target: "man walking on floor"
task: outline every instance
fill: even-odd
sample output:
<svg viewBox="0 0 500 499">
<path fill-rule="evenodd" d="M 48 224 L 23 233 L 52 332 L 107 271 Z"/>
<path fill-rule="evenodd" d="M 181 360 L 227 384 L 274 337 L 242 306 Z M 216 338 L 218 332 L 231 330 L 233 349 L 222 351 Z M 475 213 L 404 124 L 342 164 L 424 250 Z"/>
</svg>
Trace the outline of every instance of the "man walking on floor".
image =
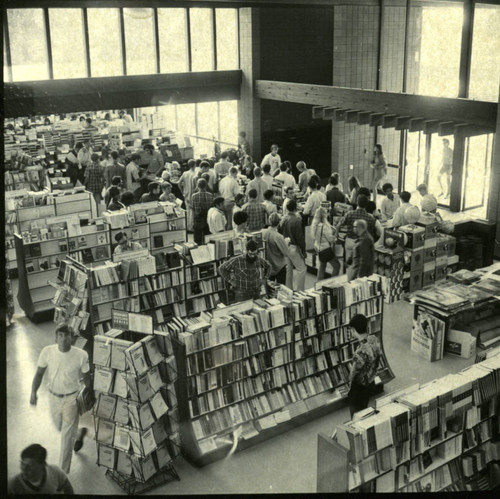
<svg viewBox="0 0 500 499">
<path fill-rule="evenodd" d="M 79 413 L 77 401 L 77 396 L 82 386 L 82 379 L 88 387 L 90 383 L 90 376 L 88 354 L 81 349 L 72 346 L 72 335 L 67 325 L 61 324 L 56 327 L 56 344 L 45 347 L 41 352 L 38 360 L 37 369 L 33 380 L 30 405 L 37 406 L 37 393 L 46 372 L 48 380 L 49 404 L 52 419 L 57 429 L 61 432 L 60 467 L 67 475 L 70 470 L 73 449 L 76 453 L 83 445 L 83 439 L 88 429 L 82 427 L 77 434 L 79 419 Z"/>
<path fill-rule="evenodd" d="M 228 175 L 221 179 L 219 183 L 219 193 L 224 199 L 224 210 L 227 222 L 227 230 L 231 230 L 232 228 L 233 211 L 235 204 L 235 199 L 239 192 L 239 187 L 237 179 L 238 169 L 231 165 Z"/>
<path fill-rule="evenodd" d="M 246 254 L 242 255 L 236 256 L 222 264 L 219 270 L 220 276 L 234 288 L 236 302 L 260 298 L 262 285 L 266 283 L 271 271 L 271 267 L 269 263 L 258 255 L 258 245 L 252 238 L 247 242 L 246 249 Z"/>
<path fill-rule="evenodd" d="M 197 183 L 198 191 L 192 195 L 193 223 L 194 242 L 199 245 L 204 244 L 204 237 L 210 233 L 207 218 L 209 210 L 213 207 L 214 195 L 206 191 L 207 183 L 205 179 L 198 179 Z"/>
</svg>

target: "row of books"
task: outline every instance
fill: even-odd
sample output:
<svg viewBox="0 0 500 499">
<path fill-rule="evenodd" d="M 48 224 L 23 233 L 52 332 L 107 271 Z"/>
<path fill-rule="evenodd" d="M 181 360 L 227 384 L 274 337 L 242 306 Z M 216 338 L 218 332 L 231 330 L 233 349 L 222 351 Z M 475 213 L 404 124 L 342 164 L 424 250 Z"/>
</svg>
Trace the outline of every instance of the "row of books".
<svg viewBox="0 0 500 499">
<path fill-rule="evenodd" d="M 198 295 L 203 295 L 226 290 L 226 286 L 223 278 L 218 276 L 211 279 L 198 281 L 187 283 L 186 290 L 187 288 L 187 299 L 195 297 Z"/>
<path fill-rule="evenodd" d="M 215 309 L 218 305 L 222 303 L 221 295 L 217 294 L 210 294 L 205 296 L 197 297 L 192 297 L 187 300 L 185 307 L 185 313 L 183 316 L 188 316 L 188 317 L 204 312 Z M 219 294 L 223 295 L 223 291 Z"/>
</svg>

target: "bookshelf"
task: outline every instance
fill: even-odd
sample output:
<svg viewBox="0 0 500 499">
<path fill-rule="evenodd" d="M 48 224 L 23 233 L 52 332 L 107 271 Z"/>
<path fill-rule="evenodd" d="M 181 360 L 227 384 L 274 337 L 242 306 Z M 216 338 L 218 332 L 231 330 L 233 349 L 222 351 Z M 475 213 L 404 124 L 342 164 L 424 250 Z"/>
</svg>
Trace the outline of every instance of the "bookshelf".
<svg viewBox="0 0 500 499">
<path fill-rule="evenodd" d="M 164 332 L 154 332 L 152 319 L 138 314 L 113 310 L 111 329 L 103 335 L 94 336 L 93 351 L 95 404 L 93 411 L 98 460 L 97 464 L 107 469 L 106 474 L 117 483 L 128 493 L 143 491 L 151 483 L 159 484 L 153 478 L 158 474 L 179 479 L 171 461 L 180 454 L 179 422 L 175 386 L 177 371 L 170 335 Z"/>
<path fill-rule="evenodd" d="M 336 437 L 318 436 L 318 492 L 440 492 L 498 489 L 500 484 L 499 397 L 500 356 L 496 355 L 456 373 L 450 374 L 421 386 L 417 385 L 377 400 L 375 409 L 369 408 L 357 414 L 353 420 L 336 427 Z M 340 468 L 344 470 L 333 483 L 331 475 Z"/>
<path fill-rule="evenodd" d="M 343 285 L 326 286 L 322 289 L 299 292 L 278 293 L 278 298 L 243 302 L 216 309 L 195 319 L 175 319 L 167 326 L 174 335 L 173 341 L 179 369 L 178 391 L 184 454 L 197 465 L 203 465 L 226 456 L 236 439 L 238 449 L 245 448 L 327 413 L 339 405 L 345 403 L 347 381 L 354 343 L 346 326 L 352 315 L 363 311 L 370 316 L 370 329 L 382 339 L 383 298 L 378 275 Z M 376 380 L 378 388 L 394 377 L 384 356 Z"/>
</svg>

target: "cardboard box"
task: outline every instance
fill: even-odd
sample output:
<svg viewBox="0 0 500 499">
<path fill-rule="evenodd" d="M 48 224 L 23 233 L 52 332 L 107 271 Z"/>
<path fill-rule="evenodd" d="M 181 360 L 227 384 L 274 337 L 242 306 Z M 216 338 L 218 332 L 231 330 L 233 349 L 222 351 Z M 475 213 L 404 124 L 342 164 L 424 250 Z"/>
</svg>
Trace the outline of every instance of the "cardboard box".
<svg viewBox="0 0 500 499">
<path fill-rule="evenodd" d="M 404 246 L 405 234 L 399 230 L 395 229 L 390 229 L 388 228 L 384 230 L 384 246 L 388 248 L 393 249 L 398 247 L 403 248 Z"/>
<path fill-rule="evenodd" d="M 424 248 L 424 256 L 423 261 L 424 259 L 424 264 L 436 260 L 436 249 L 435 247 L 431 248 Z"/>
<path fill-rule="evenodd" d="M 411 271 L 415 271 L 422 270 L 424 265 L 424 248 L 419 248 L 421 249 L 417 249 L 411 250 L 411 256 L 410 267 Z"/>
<path fill-rule="evenodd" d="M 436 267 L 445 266 L 445 268 L 448 264 L 448 257 L 447 255 L 437 256 L 435 263 L 436 261 Z"/>
<path fill-rule="evenodd" d="M 436 257 L 445 256 L 449 255 L 448 254 L 448 238 L 444 235 L 439 233 L 437 234 L 436 235 Z"/>
<path fill-rule="evenodd" d="M 459 356 L 463 358 L 468 359 L 475 354 L 476 348 L 476 338 L 467 332 L 453 329 L 449 329 L 445 339 L 445 344 L 444 349 L 446 353 Z"/>
<path fill-rule="evenodd" d="M 436 282 L 445 280 L 447 275 L 447 270 L 446 272 L 447 266 L 445 265 L 437 266 L 436 264 L 435 275 L 435 280 Z"/>
<path fill-rule="evenodd" d="M 431 271 L 423 271 L 422 287 L 424 287 L 432 285 L 435 283 L 435 269 Z"/>
<path fill-rule="evenodd" d="M 418 249 L 424 247 L 425 237 L 425 228 L 412 224 L 400 226 L 399 231 L 406 234 L 406 241 L 404 245 L 406 248 L 413 249 Z"/>
<path fill-rule="evenodd" d="M 453 256 L 448 256 L 448 260 L 447 262 L 448 266 L 456 264 L 460 263 L 459 262 L 459 255 L 451 255 Z"/>
<path fill-rule="evenodd" d="M 436 244 L 437 240 L 434 236 L 434 238 L 428 239 L 425 240 L 424 245 L 424 249 L 426 249 L 430 248 L 434 249 L 436 248 Z"/>
<path fill-rule="evenodd" d="M 412 271 L 410 274 L 409 292 L 413 292 L 418 290 L 422 288 L 423 286 L 423 272 L 424 271 L 421 270 L 417 271 Z"/>
<path fill-rule="evenodd" d="M 438 227 L 438 223 L 433 216 L 429 216 L 423 215 L 416 224 L 418 226 L 424 227 L 425 231 L 425 239 L 426 241 L 430 239 L 435 238 L 437 233 Z"/>
</svg>

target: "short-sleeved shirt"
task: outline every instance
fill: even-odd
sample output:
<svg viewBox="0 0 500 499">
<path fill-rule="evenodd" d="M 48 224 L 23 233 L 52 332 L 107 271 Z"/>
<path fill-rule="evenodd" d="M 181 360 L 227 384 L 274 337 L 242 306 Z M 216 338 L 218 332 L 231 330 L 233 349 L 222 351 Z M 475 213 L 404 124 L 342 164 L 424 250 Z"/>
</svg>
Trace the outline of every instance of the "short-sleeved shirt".
<svg viewBox="0 0 500 499">
<path fill-rule="evenodd" d="M 353 381 L 363 386 L 368 386 L 374 379 L 379 365 L 381 354 L 380 344 L 377 338 L 373 335 L 369 335 L 366 341 L 362 342 L 356 350 L 353 359 L 353 365 L 356 367 L 357 373 Z"/>
<path fill-rule="evenodd" d="M 263 205 L 257 201 L 251 200 L 244 206 L 242 211 L 244 211 L 248 214 L 247 225 L 247 229 L 250 231 L 257 231 L 263 229 L 266 223 L 266 218 L 267 212 Z"/>
<path fill-rule="evenodd" d="M 68 479 L 66 475 L 59 467 L 52 465 L 46 465 L 46 473 L 45 480 L 39 486 L 35 486 L 24 480 L 21 474 L 19 474 L 10 480 L 8 484 L 8 494 L 17 495 L 31 494 L 48 495 L 62 493 L 62 490 Z"/>
<path fill-rule="evenodd" d="M 46 374 L 49 390 L 56 394 L 63 395 L 72 393 L 81 389 L 81 376 L 89 371 L 89 365 L 88 354 L 82 349 L 72 346 L 68 352 L 61 352 L 57 344 L 46 346 L 42 351 L 39 357 L 37 366 L 43 368 L 47 368 Z"/>
</svg>

